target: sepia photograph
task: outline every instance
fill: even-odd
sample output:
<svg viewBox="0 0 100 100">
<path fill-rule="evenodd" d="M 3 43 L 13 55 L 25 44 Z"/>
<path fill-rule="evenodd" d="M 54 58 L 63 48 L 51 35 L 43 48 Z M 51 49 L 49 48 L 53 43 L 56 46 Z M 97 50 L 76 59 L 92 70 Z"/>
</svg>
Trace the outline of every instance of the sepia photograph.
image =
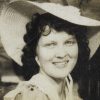
<svg viewBox="0 0 100 100">
<path fill-rule="evenodd" d="M 100 100 L 100 0 L 0 0 L 0 100 Z"/>
</svg>

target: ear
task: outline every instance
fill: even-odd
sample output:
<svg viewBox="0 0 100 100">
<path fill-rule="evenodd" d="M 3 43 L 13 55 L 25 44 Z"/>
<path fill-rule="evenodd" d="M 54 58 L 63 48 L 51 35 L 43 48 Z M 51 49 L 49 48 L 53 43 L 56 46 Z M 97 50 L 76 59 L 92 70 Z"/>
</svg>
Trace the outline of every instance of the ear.
<svg viewBox="0 0 100 100">
<path fill-rule="evenodd" d="M 38 65 L 40 66 L 40 63 L 38 57 L 36 55 L 35 59 Z"/>
</svg>

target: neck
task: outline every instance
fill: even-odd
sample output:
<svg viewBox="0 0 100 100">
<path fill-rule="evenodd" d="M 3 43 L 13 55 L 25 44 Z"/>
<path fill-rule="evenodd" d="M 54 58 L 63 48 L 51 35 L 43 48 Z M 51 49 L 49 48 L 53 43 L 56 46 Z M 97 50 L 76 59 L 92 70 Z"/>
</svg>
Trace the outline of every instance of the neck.
<svg viewBox="0 0 100 100">
<path fill-rule="evenodd" d="M 40 71 L 40 74 L 44 75 L 50 82 L 55 88 L 56 89 L 59 96 L 62 95 L 64 89 L 65 83 L 65 79 L 64 78 L 62 79 L 58 78 L 54 78 L 46 74 L 42 71 Z"/>
</svg>

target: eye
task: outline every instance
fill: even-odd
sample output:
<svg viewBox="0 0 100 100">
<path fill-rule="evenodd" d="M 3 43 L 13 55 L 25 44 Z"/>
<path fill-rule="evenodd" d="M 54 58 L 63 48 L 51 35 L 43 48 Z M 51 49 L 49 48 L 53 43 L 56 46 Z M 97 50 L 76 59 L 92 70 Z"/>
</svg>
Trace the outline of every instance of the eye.
<svg viewBox="0 0 100 100">
<path fill-rule="evenodd" d="M 52 48 L 57 45 L 55 44 L 57 43 L 48 43 L 44 45 L 45 47 Z"/>
<path fill-rule="evenodd" d="M 64 43 L 66 44 L 64 45 L 71 46 L 77 43 L 76 40 L 68 40 Z"/>
</svg>

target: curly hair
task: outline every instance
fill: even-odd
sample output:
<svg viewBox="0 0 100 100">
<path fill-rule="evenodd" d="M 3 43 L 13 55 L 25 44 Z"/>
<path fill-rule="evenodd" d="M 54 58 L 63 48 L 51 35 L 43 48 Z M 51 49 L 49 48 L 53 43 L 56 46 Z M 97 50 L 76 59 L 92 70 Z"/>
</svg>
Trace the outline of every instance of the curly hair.
<svg viewBox="0 0 100 100">
<path fill-rule="evenodd" d="M 77 40 L 79 52 L 78 56 L 78 60 L 76 65 L 72 72 L 71 71 L 72 78 L 73 76 L 74 81 L 78 81 L 84 74 L 82 73 L 86 72 L 88 62 L 89 58 L 89 54 L 90 50 L 89 51 L 87 36 L 86 38 L 87 32 L 87 27 L 73 24 L 71 23 L 58 18 L 58 17 L 52 15 L 48 13 L 44 13 L 46 14 L 35 14 L 32 16 L 32 20 L 28 23 L 27 22 L 26 29 L 27 33 L 25 34 L 24 39 L 24 40 L 26 44 L 24 48 L 23 49 L 22 61 L 23 65 L 23 75 L 26 80 L 29 80 L 31 77 L 39 72 L 39 67 L 36 61 L 35 60 L 36 53 L 36 49 L 39 39 L 41 36 L 43 32 L 44 30 L 45 32 L 45 28 L 47 25 L 51 28 L 50 29 L 52 28 L 59 32 L 64 31 L 68 33 L 68 34 L 75 35 L 75 36 Z M 47 32 L 49 33 L 45 35 L 47 35 L 51 32 Z"/>
</svg>

